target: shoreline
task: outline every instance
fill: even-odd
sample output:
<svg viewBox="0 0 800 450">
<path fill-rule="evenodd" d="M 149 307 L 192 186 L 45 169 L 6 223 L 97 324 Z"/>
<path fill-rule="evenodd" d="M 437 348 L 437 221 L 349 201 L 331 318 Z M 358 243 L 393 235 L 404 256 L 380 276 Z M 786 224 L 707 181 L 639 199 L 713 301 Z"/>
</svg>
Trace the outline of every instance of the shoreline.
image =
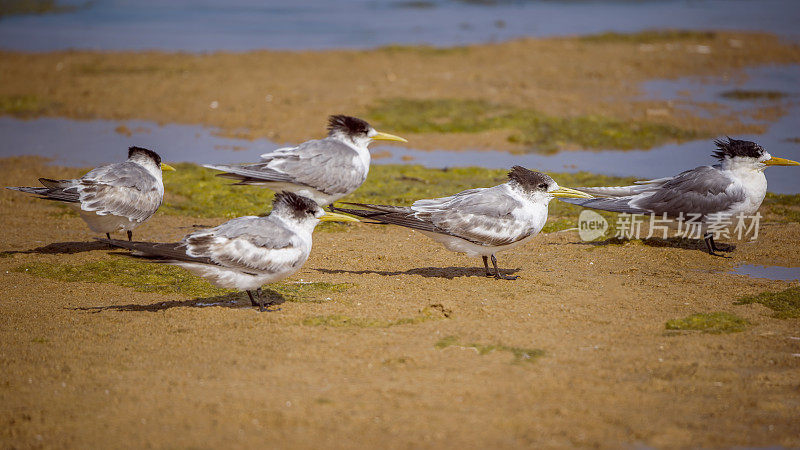
<svg viewBox="0 0 800 450">
<path fill-rule="evenodd" d="M 759 133 L 765 125 L 748 123 L 715 104 L 689 104 L 710 109 L 710 118 L 678 107 L 673 100 L 642 98 L 639 85 L 649 80 L 712 76 L 743 77 L 743 69 L 760 65 L 800 63 L 800 47 L 765 33 L 712 32 L 666 32 L 516 40 L 500 43 L 447 48 L 397 46 L 368 50 L 218 52 L 200 55 L 158 52 L 102 52 L 76 51 L 37 53 L 0 52 L 0 72 L 7 81 L 0 89 L 0 114 L 22 117 L 62 117 L 82 119 L 145 120 L 161 123 L 192 124 L 218 129 L 225 136 L 293 143 L 323 136 L 325 116 L 334 112 L 345 112 L 366 118 L 381 128 L 407 135 L 418 149 L 494 149 L 522 153 L 533 150 L 546 153 L 555 149 L 601 149 L 648 148 L 666 143 L 706 138 L 724 134 Z M 782 115 L 780 99 L 757 107 L 750 114 L 767 124 Z"/>
</svg>

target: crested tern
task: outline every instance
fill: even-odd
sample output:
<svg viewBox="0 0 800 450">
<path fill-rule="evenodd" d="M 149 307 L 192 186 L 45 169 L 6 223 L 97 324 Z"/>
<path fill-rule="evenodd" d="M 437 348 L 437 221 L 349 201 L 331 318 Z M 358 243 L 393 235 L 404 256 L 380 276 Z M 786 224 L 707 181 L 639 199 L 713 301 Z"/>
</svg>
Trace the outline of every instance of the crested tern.
<svg viewBox="0 0 800 450">
<path fill-rule="evenodd" d="M 260 312 L 266 308 L 260 286 L 282 280 L 296 273 L 306 261 L 312 248 L 312 233 L 319 221 L 359 221 L 351 217 L 333 213 L 326 213 L 314 200 L 289 192 L 281 192 L 275 195 L 272 213 L 265 217 L 251 216 L 238 217 L 216 227 L 190 233 L 181 242 L 171 243 L 131 242 L 122 240 L 98 239 L 103 242 L 133 251 L 156 262 L 178 265 L 222 288 L 246 290 L 253 306 L 259 306 Z"/>
<path fill-rule="evenodd" d="M 230 165 L 204 165 L 204 167 L 222 171 L 218 176 L 235 180 L 237 185 L 258 185 L 265 186 L 275 191 L 289 191 L 312 199 L 322 206 L 326 206 L 354 191 L 366 180 L 370 163 L 369 144 L 376 140 L 407 142 L 404 138 L 377 131 L 364 120 L 344 115 L 329 116 L 328 135 L 325 139 L 307 141 L 295 147 L 287 147 L 260 155 L 261 162 Z"/>
<path fill-rule="evenodd" d="M 150 218 L 158 209 L 163 202 L 164 190 L 162 178 L 162 170 L 171 171 L 176 169 L 161 162 L 161 157 L 156 153 L 147 149 L 133 146 L 128 149 L 128 158 L 125 162 L 99 166 L 77 179 L 58 180 L 43 178 L 38 178 L 44 187 L 8 187 L 6 188 L 36 195 L 44 199 L 69 203 L 73 204 L 80 209 L 80 215 L 92 231 L 105 234 L 110 239 L 110 232 L 127 231 L 128 240 L 132 240 L 132 230 Z"/>
<path fill-rule="evenodd" d="M 673 218 L 690 214 L 699 215 L 705 226 L 711 218 L 746 216 L 755 214 L 765 197 L 767 186 L 764 170 L 769 166 L 780 165 L 784 166 L 799 165 L 796 161 L 771 156 L 763 147 L 751 141 L 731 139 L 719 139 L 714 141 L 717 147 L 713 155 L 720 163 L 710 166 L 701 166 L 681 173 L 675 176 L 637 182 L 633 186 L 610 187 L 581 187 L 576 189 L 600 198 L 586 200 L 580 199 L 565 199 L 564 201 L 585 207 L 608 211 L 633 214 L 664 214 Z M 719 256 L 715 251 L 731 251 L 732 247 L 723 248 L 716 245 L 712 234 L 706 231 L 703 237 L 709 254 Z"/>
<path fill-rule="evenodd" d="M 515 279 L 519 277 L 502 275 L 497 266 L 496 253 L 512 249 L 528 241 L 541 231 L 548 217 L 548 204 L 555 197 L 574 197 L 591 198 L 590 195 L 559 186 L 552 178 L 542 173 L 532 171 L 515 165 L 509 173 L 507 182 L 493 187 L 470 189 L 449 197 L 418 200 L 408 207 L 355 203 L 346 203 L 367 209 L 350 209 L 331 207 L 334 210 L 374 220 L 378 223 L 387 223 L 415 229 L 452 251 L 482 257 L 486 275 L 501 279 Z M 494 274 L 490 271 L 488 263 L 490 257 L 494 268 Z"/>
</svg>

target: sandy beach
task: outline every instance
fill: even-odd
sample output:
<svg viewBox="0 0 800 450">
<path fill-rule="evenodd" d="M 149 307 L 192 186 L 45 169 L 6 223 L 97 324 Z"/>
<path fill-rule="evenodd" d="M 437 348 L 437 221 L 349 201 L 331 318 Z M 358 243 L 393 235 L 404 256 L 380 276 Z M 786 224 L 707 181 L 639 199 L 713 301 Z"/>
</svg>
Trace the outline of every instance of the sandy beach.
<svg viewBox="0 0 800 450">
<path fill-rule="evenodd" d="M 701 250 L 700 243 L 616 242 L 582 243 L 574 230 L 543 234 L 518 250 L 498 255 L 502 270 L 521 276 L 516 282 L 484 278 L 480 260 L 448 252 L 418 233 L 401 228 L 359 224 L 316 232 L 313 254 L 302 270 L 283 285 L 298 291 L 271 312 L 257 313 L 242 294 L 216 292 L 199 281 L 154 286 L 144 275 L 152 267 L 97 244 L 81 220 L 60 206 L 2 189 L 0 248 L 0 359 L 0 441 L 5 448 L 122 447 L 441 448 L 532 447 L 663 447 L 800 446 L 797 372 L 800 366 L 797 318 L 781 319 L 762 304 L 735 304 L 740 297 L 797 287 L 797 283 L 753 278 L 729 273 L 741 263 L 791 266 L 799 260 L 800 225 L 785 214 L 796 214 L 797 206 L 764 206 L 765 218 L 757 243 L 741 243 L 731 258 L 712 257 Z M 216 225 L 225 219 L 160 213 L 136 231 L 136 238 L 157 241 L 177 240 L 197 225 Z M 30 185 L 39 175 L 58 178 L 78 175 L 80 169 L 51 167 L 38 158 L 0 160 L 0 185 Z M 721 334 L 666 330 L 667 321 L 711 312 L 727 312 L 747 321 L 743 331 Z M 99 282 L 74 281 L 102 269 Z M 129 272 L 142 283 L 125 285 Z"/>
</svg>

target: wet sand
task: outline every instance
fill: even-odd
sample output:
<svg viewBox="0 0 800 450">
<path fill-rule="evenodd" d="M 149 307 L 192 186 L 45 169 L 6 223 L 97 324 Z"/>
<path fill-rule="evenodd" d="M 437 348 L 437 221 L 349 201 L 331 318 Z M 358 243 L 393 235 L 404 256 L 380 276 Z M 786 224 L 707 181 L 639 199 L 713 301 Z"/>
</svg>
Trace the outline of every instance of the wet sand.
<svg viewBox="0 0 800 450">
<path fill-rule="evenodd" d="M 726 274 L 740 263 L 795 266 L 800 259 L 800 223 L 763 223 L 758 243 L 742 243 L 730 259 L 713 257 L 691 246 L 589 245 L 571 231 L 542 235 L 517 250 L 499 255 L 500 267 L 521 277 L 514 282 L 483 278 L 480 259 L 452 254 L 418 233 L 396 227 L 355 225 L 342 232 L 317 232 L 310 260 L 292 280 L 354 284 L 320 302 L 285 302 L 275 312 L 257 313 L 241 294 L 235 307 L 203 306 L 208 300 L 138 291 L 108 283 L 63 282 L 12 271 L 21 264 L 100 262 L 115 257 L 91 243 L 93 235 L 82 222 L 53 204 L 5 190 L 0 191 L 0 291 L 0 443 L 8 448 L 107 447 L 217 448 L 222 447 L 440 448 L 653 446 L 660 447 L 800 446 L 798 387 L 798 319 L 777 320 L 763 305 L 733 305 L 740 296 L 784 289 L 798 284 Z M 744 332 L 728 334 L 666 333 L 666 320 L 711 311 L 728 311 L 753 322 Z M 32 184 L 38 176 L 65 177 L 79 172 L 17 159 L 0 161 L 0 186 Z M 135 231 L 138 239 L 165 241 L 179 239 L 194 224 L 216 224 L 224 220 L 160 215 Z M 314 326 L 311 319 L 334 316 L 352 318 L 342 326 Z M 544 351 L 542 356 L 517 361 L 511 348 Z M 401 322 L 422 314 L 429 320 Z M 497 348 L 481 355 L 487 344 Z"/>
<path fill-rule="evenodd" d="M 650 99 L 638 94 L 641 81 L 694 76 L 741 78 L 745 67 L 800 62 L 800 48 L 768 34 L 725 32 L 676 34 L 646 34 L 521 40 L 448 49 L 417 47 L 390 47 L 368 51 L 352 50 L 291 52 L 268 51 L 200 54 L 152 52 L 104 52 L 70 51 L 32 54 L 0 51 L 0 103 L 5 113 L 21 116 L 57 116 L 84 119 L 142 119 L 165 123 L 200 124 L 219 129 L 221 134 L 251 138 L 267 138 L 279 143 L 295 143 L 324 135 L 324 118 L 335 111 L 363 116 L 386 100 L 484 101 L 503 109 L 522 107 L 553 118 L 594 117 L 631 123 L 656 123 L 696 133 L 698 138 L 762 132 L 764 125 L 749 123 L 752 116 L 768 122 L 783 113 L 780 103 L 766 103 L 741 116 L 706 103 L 690 109 L 666 99 Z M 512 130 L 491 129 L 478 132 L 432 133 L 404 133 L 416 149 L 494 149 L 524 151 L 530 147 L 514 141 Z M 392 123 L 379 124 L 392 132 Z M 573 148 L 566 142 L 558 148 Z"/>
</svg>

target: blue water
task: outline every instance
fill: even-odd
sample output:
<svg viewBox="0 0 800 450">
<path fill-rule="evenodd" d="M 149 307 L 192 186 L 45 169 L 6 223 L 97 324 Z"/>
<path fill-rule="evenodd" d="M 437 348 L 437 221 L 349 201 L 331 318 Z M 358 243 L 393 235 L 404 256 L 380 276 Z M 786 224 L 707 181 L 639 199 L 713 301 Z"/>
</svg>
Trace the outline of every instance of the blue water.
<svg viewBox="0 0 800 450">
<path fill-rule="evenodd" d="M 528 0 L 463 1 L 455 0 L 275 0 L 266 2 L 253 0 L 212 1 L 208 0 L 94 0 L 86 7 L 70 13 L 41 15 L 16 16 L 0 19 L 0 48 L 29 51 L 68 49 L 132 50 L 153 49 L 196 52 L 229 50 L 362 48 L 399 44 L 425 44 L 447 46 L 508 40 L 513 38 L 588 34 L 608 31 L 629 32 L 655 28 L 698 29 L 722 29 L 768 31 L 796 41 L 800 39 L 800 0 Z M 85 0 L 70 0 L 65 3 L 84 4 Z"/>
<path fill-rule="evenodd" d="M 748 265 L 747 264 L 738 266 L 732 271 L 730 273 L 741 275 L 746 275 L 753 278 L 764 278 L 773 280 L 794 281 L 800 280 L 800 267 L 765 266 L 755 265 Z"/>
</svg>

